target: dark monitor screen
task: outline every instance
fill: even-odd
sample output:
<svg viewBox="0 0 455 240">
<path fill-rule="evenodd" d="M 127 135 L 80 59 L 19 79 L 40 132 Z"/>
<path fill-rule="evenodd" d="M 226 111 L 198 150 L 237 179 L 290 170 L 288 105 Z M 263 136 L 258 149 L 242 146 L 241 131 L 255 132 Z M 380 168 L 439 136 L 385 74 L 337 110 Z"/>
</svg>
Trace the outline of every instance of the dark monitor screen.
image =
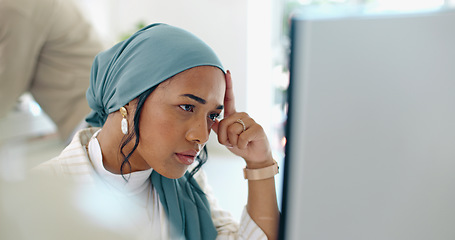
<svg viewBox="0 0 455 240">
<path fill-rule="evenodd" d="M 286 134 L 287 141 L 284 174 L 280 239 L 336 240 L 402 240 L 455 239 L 455 10 L 446 9 L 418 13 L 356 14 L 340 16 L 328 16 L 297 14 L 292 19 L 289 99 L 288 120 Z"/>
</svg>

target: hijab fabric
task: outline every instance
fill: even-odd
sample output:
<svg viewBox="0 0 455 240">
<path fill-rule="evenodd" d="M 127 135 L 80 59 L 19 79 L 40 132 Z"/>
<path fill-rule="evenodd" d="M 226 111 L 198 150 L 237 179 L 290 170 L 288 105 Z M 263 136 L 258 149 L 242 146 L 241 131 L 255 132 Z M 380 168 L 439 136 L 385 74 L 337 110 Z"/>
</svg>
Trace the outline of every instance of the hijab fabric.
<svg viewBox="0 0 455 240">
<path fill-rule="evenodd" d="M 151 181 L 160 198 L 163 207 L 170 218 L 172 223 L 170 231 L 170 239 L 181 239 L 183 235 L 185 239 L 193 239 L 197 240 L 202 239 L 215 239 L 218 234 L 211 218 L 210 206 L 204 193 L 194 178 L 187 172 L 182 178 L 177 179 L 169 179 L 162 176 L 154 170 L 151 175 Z"/>
<path fill-rule="evenodd" d="M 86 121 L 93 126 L 102 127 L 110 113 L 115 112 L 145 91 L 157 85 L 175 75 L 188 69 L 198 66 L 214 66 L 224 71 L 221 63 L 211 48 L 193 34 L 179 28 L 164 24 L 152 24 L 138 31 L 126 40 L 119 43 L 110 49 L 97 55 L 92 66 L 90 84 L 86 94 L 89 105 L 93 111 L 87 116 Z M 195 180 L 189 176 L 187 172 L 181 179 L 168 179 L 153 171 L 150 177 L 152 184 L 159 194 L 160 200 L 167 214 L 170 223 L 172 239 L 215 239 L 217 235 L 216 230 L 211 218 L 210 207 L 206 197 Z"/>
</svg>

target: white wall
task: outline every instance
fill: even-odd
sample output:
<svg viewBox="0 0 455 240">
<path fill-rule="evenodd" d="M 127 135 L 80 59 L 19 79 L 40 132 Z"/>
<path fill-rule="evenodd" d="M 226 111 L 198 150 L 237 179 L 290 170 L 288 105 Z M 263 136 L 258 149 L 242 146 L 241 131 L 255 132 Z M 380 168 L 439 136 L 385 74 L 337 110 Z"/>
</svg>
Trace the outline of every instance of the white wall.
<svg viewBox="0 0 455 240">
<path fill-rule="evenodd" d="M 191 1 L 185 0 L 132 0 L 128 1 L 122 0 L 97 0 L 95 1 L 81 0 L 86 7 L 92 9 L 87 11 L 89 18 L 97 19 L 95 24 L 104 37 L 108 42 L 115 43 L 121 34 L 135 31 L 135 25 L 139 22 L 143 20 L 146 24 L 160 22 L 169 24 L 183 28 L 197 35 L 212 47 L 218 55 L 226 68 L 232 71 L 235 90 L 235 94 L 237 98 L 237 106 L 239 110 L 246 110 L 246 87 L 247 65 L 247 1 L 243 0 L 232 0 L 228 1 L 210 0 L 195 0 Z M 109 32 L 105 31 L 109 28 Z"/>
</svg>

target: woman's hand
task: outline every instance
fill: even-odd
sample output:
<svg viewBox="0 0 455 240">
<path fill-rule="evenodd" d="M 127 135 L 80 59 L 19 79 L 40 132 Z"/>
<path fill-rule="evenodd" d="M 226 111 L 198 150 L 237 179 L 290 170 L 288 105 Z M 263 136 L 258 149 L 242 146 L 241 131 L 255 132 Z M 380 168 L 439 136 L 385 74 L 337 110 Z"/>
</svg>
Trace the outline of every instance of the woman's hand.
<svg viewBox="0 0 455 240">
<path fill-rule="evenodd" d="M 260 168 L 272 165 L 273 164 L 273 160 L 269 143 L 266 135 L 262 127 L 251 118 L 247 113 L 241 112 L 236 112 L 235 106 L 235 102 L 230 71 L 228 70 L 225 76 L 226 80 L 226 89 L 224 101 L 224 119 L 213 124 L 212 128 L 218 136 L 218 140 L 221 144 L 226 146 L 233 153 L 245 159 L 248 168 Z M 239 123 L 239 119 L 243 122 L 243 124 Z"/>
<path fill-rule="evenodd" d="M 226 89 L 224 101 L 224 108 L 225 114 L 224 119 L 213 124 L 212 129 L 217 133 L 219 142 L 227 147 L 233 153 L 241 157 L 246 161 L 247 167 L 251 169 L 268 167 L 274 163 L 271 152 L 270 146 L 263 128 L 252 119 L 248 114 L 241 112 L 236 112 L 231 76 L 229 71 L 226 72 Z M 248 198 L 247 209 L 248 213 L 256 224 L 263 230 L 268 239 L 277 239 L 278 231 L 279 215 L 274 178 L 268 178 L 266 179 L 248 181 Z M 238 122 L 238 118 L 243 121 L 244 125 Z"/>
</svg>

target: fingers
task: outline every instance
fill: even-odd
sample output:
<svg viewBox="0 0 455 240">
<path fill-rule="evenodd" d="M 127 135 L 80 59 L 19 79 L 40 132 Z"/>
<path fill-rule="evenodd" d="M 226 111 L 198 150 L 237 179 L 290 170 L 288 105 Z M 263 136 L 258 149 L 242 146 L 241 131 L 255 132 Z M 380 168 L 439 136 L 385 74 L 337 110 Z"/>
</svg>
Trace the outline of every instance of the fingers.
<svg viewBox="0 0 455 240">
<path fill-rule="evenodd" d="M 226 130 L 227 139 L 226 139 L 227 141 L 232 147 L 237 146 L 240 135 L 244 133 L 243 128 L 239 123 L 234 122 L 234 123 L 228 126 Z"/>
<path fill-rule="evenodd" d="M 225 76 L 226 82 L 226 90 L 224 100 L 224 116 L 225 118 L 228 117 L 233 114 L 236 113 L 235 104 L 235 99 L 233 90 L 233 86 L 232 81 L 231 74 L 229 70 L 227 70 L 227 72 Z"/>
<path fill-rule="evenodd" d="M 261 126 L 245 113 L 243 112 L 239 112 L 233 114 L 226 118 L 220 121 L 216 121 L 212 126 L 212 128 L 217 134 L 219 143 L 226 146 L 234 154 L 241 157 L 249 164 L 263 163 L 265 159 L 271 159 L 271 150 L 265 133 Z M 238 119 L 241 119 L 245 126 L 245 130 L 241 123 L 237 122 Z"/>
<path fill-rule="evenodd" d="M 245 113 L 240 113 L 236 112 L 232 80 L 230 71 L 228 70 L 225 75 L 226 89 L 224 99 L 224 119 L 220 121 L 217 120 L 212 126 L 213 131 L 217 134 L 220 143 L 230 148 L 230 151 L 239 156 L 250 159 L 250 155 L 259 156 L 260 159 L 264 151 L 264 149 L 267 150 L 268 142 L 264 132 L 261 126 Z M 239 118 L 242 120 L 245 126 L 245 128 L 242 123 L 236 122 Z"/>
<path fill-rule="evenodd" d="M 237 128 L 232 130 L 232 131 L 228 129 L 228 136 L 229 134 L 228 141 L 234 146 L 232 147 L 236 147 L 240 149 L 246 149 L 249 143 L 253 141 L 254 141 L 255 137 L 258 132 L 259 131 L 256 131 L 257 124 L 255 124 L 250 127 L 247 128 L 247 130 L 243 131 L 243 127 L 241 127 L 241 131 L 239 135 L 234 133 L 238 132 L 238 126 Z"/>
<path fill-rule="evenodd" d="M 218 135 L 219 124 L 220 120 L 216 119 L 214 123 L 214 125 L 213 123 L 211 129 Z"/>
<path fill-rule="evenodd" d="M 256 133 L 258 124 L 245 113 L 238 113 L 228 118 L 226 118 L 219 122 L 213 125 L 217 125 L 211 128 L 218 134 L 218 141 L 222 144 L 228 147 L 236 147 L 240 149 L 245 149 L 249 142 L 253 140 Z M 236 121 L 241 118 L 245 126 L 245 131 L 242 124 Z"/>
</svg>

